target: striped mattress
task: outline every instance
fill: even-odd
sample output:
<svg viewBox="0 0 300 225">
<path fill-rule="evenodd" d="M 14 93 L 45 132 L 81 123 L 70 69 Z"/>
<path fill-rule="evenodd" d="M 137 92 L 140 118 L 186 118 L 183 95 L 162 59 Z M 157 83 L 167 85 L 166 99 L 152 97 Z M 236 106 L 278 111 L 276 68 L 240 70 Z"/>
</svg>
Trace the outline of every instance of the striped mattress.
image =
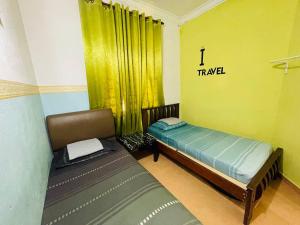
<svg viewBox="0 0 300 225">
<path fill-rule="evenodd" d="M 47 192 L 41 225 L 131 225 L 200 225 L 202 224 L 172 195 L 146 170 L 113 138 L 111 140 L 117 147 L 114 152 L 90 160 L 79 164 L 56 170 L 52 170 L 49 179 Z"/>
<path fill-rule="evenodd" d="M 177 128 L 166 131 L 160 129 L 153 126 L 148 127 L 148 132 L 156 138 L 179 151 L 184 153 L 229 176 L 247 185 L 263 165 L 271 154 L 272 152 L 272 146 L 268 143 L 241 137 L 218 131 L 188 124 Z"/>
</svg>

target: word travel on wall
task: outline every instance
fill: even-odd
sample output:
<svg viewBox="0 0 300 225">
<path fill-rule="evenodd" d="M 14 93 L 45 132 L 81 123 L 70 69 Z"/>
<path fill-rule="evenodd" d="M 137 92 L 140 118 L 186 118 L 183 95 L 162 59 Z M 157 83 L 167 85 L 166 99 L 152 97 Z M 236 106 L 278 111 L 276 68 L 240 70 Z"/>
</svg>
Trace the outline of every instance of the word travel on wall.
<svg viewBox="0 0 300 225">
<path fill-rule="evenodd" d="M 213 67 L 208 69 L 202 68 L 205 64 L 204 63 L 204 56 L 205 48 L 203 48 L 200 50 L 201 56 L 201 63 L 199 64 L 201 68 L 197 70 L 199 76 L 203 76 L 216 75 L 224 75 L 226 74 L 224 70 L 224 67 Z"/>
</svg>

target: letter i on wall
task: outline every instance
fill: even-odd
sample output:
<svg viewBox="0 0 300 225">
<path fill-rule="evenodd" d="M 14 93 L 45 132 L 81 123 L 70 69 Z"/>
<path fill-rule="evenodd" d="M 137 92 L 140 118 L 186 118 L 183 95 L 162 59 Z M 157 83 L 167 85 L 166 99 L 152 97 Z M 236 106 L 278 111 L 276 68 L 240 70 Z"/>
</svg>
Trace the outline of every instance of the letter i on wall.
<svg viewBox="0 0 300 225">
<path fill-rule="evenodd" d="M 201 63 L 198 65 L 203 66 L 204 66 L 204 54 L 205 48 L 203 48 L 200 50 L 201 54 Z"/>
</svg>

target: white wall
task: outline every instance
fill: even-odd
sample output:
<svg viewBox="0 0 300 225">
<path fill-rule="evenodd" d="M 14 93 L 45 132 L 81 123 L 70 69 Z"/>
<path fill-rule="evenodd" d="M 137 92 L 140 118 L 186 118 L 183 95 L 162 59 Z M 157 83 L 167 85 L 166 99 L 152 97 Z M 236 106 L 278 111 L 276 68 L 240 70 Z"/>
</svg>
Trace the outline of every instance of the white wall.
<svg viewBox="0 0 300 225">
<path fill-rule="evenodd" d="M 80 18 L 78 4 L 78 0 L 18 0 L 23 19 L 34 68 L 39 85 L 85 85 L 86 83 L 83 48 L 80 24 Z M 151 15 L 155 18 L 160 18 L 165 22 L 164 31 L 164 58 L 163 62 L 164 72 L 164 86 L 166 103 L 174 103 L 179 101 L 180 90 L 179 61 L 179 29 L 178 27 L 179 21 L 177 17 L 167 12 L 140 1 L 129 0 L 125 1 L 118 1 L 127 5 L 132 9 L 137 9 L 141 12 L 145 12 L 147 15 Z"/>
<path fill-rule="evenodd" d="M 2 26 L 0 24 L 0 79 L 20 82 L 32 84 L 36 83 L 33 71 L 33 69 L 27 44 L 23 25 L 17 2 L 17 0 L 0 0 L 0 15 Z"/>
<path fill-rule="evenodd" d="M 79 12 L 77 0 L 18 0 L 22 16 L 30 50 L 38 85 L 79 85 L 86 84 L 84 62 L 83 49 L 82 45 Z"/>
</svg>

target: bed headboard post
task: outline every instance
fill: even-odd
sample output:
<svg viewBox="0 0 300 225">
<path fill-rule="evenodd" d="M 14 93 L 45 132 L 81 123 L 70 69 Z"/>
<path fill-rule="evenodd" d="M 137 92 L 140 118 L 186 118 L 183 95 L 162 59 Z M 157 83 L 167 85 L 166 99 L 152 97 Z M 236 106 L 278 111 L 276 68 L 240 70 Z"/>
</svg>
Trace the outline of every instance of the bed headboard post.
<svg viewBox="0 0 300 225">
<path fill-rule="evenodd" d="M 144 134 L 146 132 L 149 126 L 159 120 L 159 119 L 171 117 L 175 117 L 179 118 L 179 103 L 175 103 L 177 104 L 173 104 L 156 107 L 148 108 L 143 108 L 142 111 L 142 122 Z"/>
<path fill-rule="evenodd" d="M 147 109 L 142 109 L 142 120 L 143 132 L 145 133 L 147 131 L 148 117 L 148 113 Z"/>
</svg>

